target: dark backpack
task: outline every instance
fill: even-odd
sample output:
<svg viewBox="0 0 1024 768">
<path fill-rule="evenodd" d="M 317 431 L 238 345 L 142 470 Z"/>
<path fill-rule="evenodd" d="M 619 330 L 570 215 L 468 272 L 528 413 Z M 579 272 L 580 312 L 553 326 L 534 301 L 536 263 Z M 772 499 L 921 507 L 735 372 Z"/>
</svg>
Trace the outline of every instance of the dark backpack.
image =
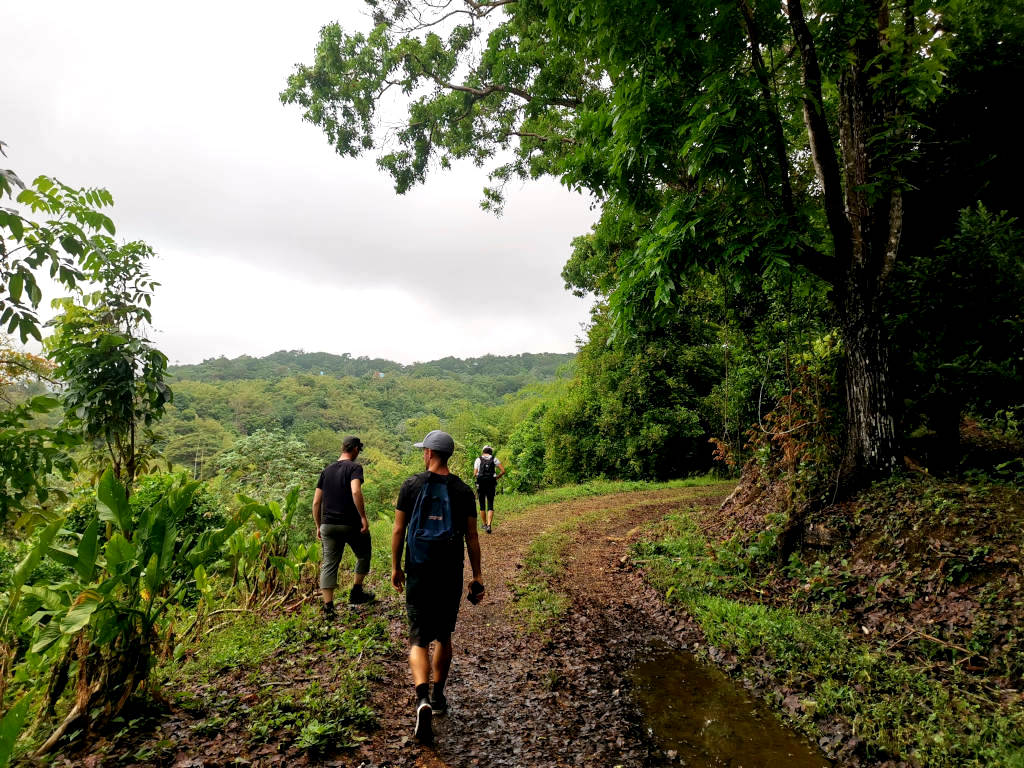
<svg viewBox="0 0 1024 768">
<path fill-rule="evenodd" d="M 480 460 L 480 464 L 477 475 L 478 480 L 489 480 L 495 478 L 495 459 L 490 456 L 482 456 Z"/>
<path fill-rule="evenodd" d="M 457 554 L 461 558 L 461 537 L 455 532 L 447 483 L 430 482 L 429 480 L 423 484 L 415 502 L 407 528 L 406 539 L 406 566 L 415 566 L 440 560 L 453 559 Z"/>
</svg>

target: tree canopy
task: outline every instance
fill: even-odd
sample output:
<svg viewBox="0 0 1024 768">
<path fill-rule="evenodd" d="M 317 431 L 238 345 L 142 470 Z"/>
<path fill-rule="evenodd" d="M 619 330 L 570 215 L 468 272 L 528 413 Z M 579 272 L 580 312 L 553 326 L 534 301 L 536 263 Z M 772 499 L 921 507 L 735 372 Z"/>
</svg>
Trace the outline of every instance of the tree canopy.
<svg viewBox="0 0 1024 768">
<path fill-rule="evenodd" d="M 851 477 L 891 471 L 899 457 L 898 411 L 890 368 L 892 344 L 885 314 L 896 266 L 904 261 L 903 230 L 917 231 L 927 212 L 907 202 L 915 193 L 914 175 L 929 148 L 952 142 L 930 125 L 950 67 L 975 75 L 991 60 L 983 51 L 1020 40 L 1018 4 L 965 4 L 956 0 L 835 0 L 723 3 L 713 0 L 681 3 L 664 0 L 506 0 L 435 3 L 373 0 L 371 31 L 344 30 L 335 23 L 324 27 L 311 64 L 297 67 L 281 99 L 303 107 L 303 118 L 321 127 L 340 154 L 352 156 L 373 150 L 400 193 L 425 180 L 429 172 L 461 159 L 489 165 L 492 185 L 485 190 L 485 206 L 501 210 L 503 184 L 512 179 L 554 175 L 569 187 L 593 192 L 603 207 L 592 256 L 604 264 L 615 325 L 626 332 L 644 324 L 643 317 L 675 314 L 696 270 L 716 270 L 740 286 L 744 275 L 768 278 L 789 271 L 821 284 L 829 299 L 845 352 L 846 470 Z M 394 100 L 400 102 L 401 121 L 393 126 Z"/>
</svg>

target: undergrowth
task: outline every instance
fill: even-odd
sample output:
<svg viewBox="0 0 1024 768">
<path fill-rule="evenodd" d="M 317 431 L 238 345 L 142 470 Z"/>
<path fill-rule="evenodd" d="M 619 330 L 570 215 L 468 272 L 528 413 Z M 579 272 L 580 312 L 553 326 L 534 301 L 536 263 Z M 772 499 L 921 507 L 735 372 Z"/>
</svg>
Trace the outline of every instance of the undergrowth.
<svg viewBox="0 0 1024 768">
<path fill-rule="evenodd" d="M 354 611 L 342 612 L 336 625 L 323 623 L 318 607 L 307 606 L 299 612 L 274 618 L 244 612 L 206 636 L 185 663 L 166 665 L 158 671 L 165 689 L 181 706 L 203 716 L 191 728 L 199 736 L 217 734 L 229 721 L 242 727 L 251 743 L 275 741 L 313 754 L 355 745 L 376 720 L 369 703 L 369 683 L 380 675 L 378 660 L 392 648 L 386 619 L 380 616 L 364 617 Z"/>
<path fill-rule="evenodd" d="M 767 521 L 761 532 L 709 543 L 691 513 L 670 516 L 664 539 L 636 544 L 633 558 L 646 566 L 649 579 L 698 621 L 711 645 L 735 656 L 743 672 L 778 690 L 798 692 L 797 702 L 787 707 L 800 728 L 818 737 L 829 723 L 844 722 L 853 736 L 851 749 L 872 760 L 898 759 L 929 766 L 1024 766 L 1024 712 L 1013 692 L 1001 693 L 969 671 L 970 651 L 952 663 L 920 655 L 917 645 L 905 648 L 882 633 L 851 623 L 850 598 L 867 599 L 868 587 L 860 589 L 859 572 L 850 560 L 821 555 L 781 565 L 774 561 L 773 540 L 784 520 Z M 922 516 L 904 522 L 899 514 L 885 520 L 892 541 L 873 528 L 870 535 L 871 544 L 892 557 L 904 549 L 914 528 L 927 526 Z M 966 576 L 945 561 L 939 571 L 952 582 L 976 577 L 984 556 Z M 948 503 L 936 513 L 946 525 L 969 513 Z M 926 635 L 948 654 L 951 643 Z M 885 587 L 874 584 L 874 594 L 885 594 Z"/>
</svg>

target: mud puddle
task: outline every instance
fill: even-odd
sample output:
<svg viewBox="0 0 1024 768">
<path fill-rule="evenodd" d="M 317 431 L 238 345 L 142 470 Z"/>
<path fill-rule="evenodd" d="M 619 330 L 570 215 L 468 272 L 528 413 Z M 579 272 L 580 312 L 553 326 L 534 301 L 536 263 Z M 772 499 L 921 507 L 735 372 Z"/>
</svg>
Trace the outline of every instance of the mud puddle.
<svg viewBox="0 0 1024 768">
<path fill-rule="evenodd" d="M 822 754 L 797 734 L 785 728 L 768 709 L 719 670 L 700 662 L 693 654 L 662 647 L 652 648 L 644 661 L 628 672 L 634 696 L 649 734 L 671 760 L 682 765 L 737 768 L 755 768 L 784 765 L 788 768 L 823 768 L 832 765 Z"/>
</svg>

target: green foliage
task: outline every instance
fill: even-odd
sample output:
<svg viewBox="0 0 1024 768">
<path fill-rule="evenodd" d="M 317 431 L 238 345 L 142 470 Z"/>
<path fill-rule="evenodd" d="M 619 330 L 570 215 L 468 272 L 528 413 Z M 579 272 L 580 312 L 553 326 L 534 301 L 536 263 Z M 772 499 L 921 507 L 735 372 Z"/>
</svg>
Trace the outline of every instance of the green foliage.
<svg viewBox="0 0 1024 768">
<path fill-rule="evenodd" d="M 25 695 L 9 708 L 0 720 L 0 768 L 6 768 L 13 753 L 14 746 L 25 722 L 31 701 L 30 697 Z"/>
<path fill-rule="evenodd" d="M 24 403 L 9 409 L 0 410 L 0 505 L 0 524 L 6 521 L 11 510 L 26 510 L 27 502 L 34 498 L 45 503 L 50 496 L 52 483 L 49 475 L 55 472 L 69 479 L 75 466 L 68 452 L 78 443 L 77 438 L 65 429 L 33 426 L 34 420 L 41 414 L 51 413 L 59 404 L 57 398 L 47 395 L 38 395 Z"/>
<path fill-rule="evenodd" d="M 951 766 L 1013 765 L 1024 749 L 1024 719 L 1018 708 L 976 694 L 978 682 L 956 665 L 941 673 L 900 656 L 886 638 L 874 639 L 860 631 L 851 632 L 833 612 L 851 598 L 852 577 L 846 564 L 816 560 L 806 566 L 795 561 L 788 566 L 809 588 L 799 590 L 800 603 L 771 607 L 757 598 L 773 589 L 772 574 L 763 568 L 766 541 L 733 539 L 717 543 L 707 541 L 689 513 L 671 517 L 665 538 L 636 544 L 632 556 L 645 565 L 654 583 L 697 620 L 711 645 L 738 656 L 744 669 L 798 694 L 800 706 L 792 713 L 800 726 L 815 735 L 818 726 L 835 717 L 855 724 L 868 759 L 912 760 L 926 765 Z M 907 526 L 932 530 L 917 518 Z"/>
<path fill-rule="evenodd" d="M 714 329 L 702 315 L 697 293 L 690 294 L 694 305 L 676 324 L 629 337 L 612 337 L 611 324 L 606 314 L 600 311 L 576 359 L 576 378 L 564 399 L 551 405 L 544 417 L 545 478 L 557 485 L 599 475 L 627 479 L 662 479 L 705 470 L 710 466 L 709 421 L 701 418 L 702 403 L 718 379 L 722 364 L 715 358 Z"/>
<path fill-rule="evenodd" d="M 16 209 L 0 206 L 0 323 L 9 335 L 16 331 L 24 344 L 30 337 L 41 341 L 40 324 L 37 311 L 43 297 L 39 281 L 45 268 L 50 279 L 67 289 L 74 289 L 83 281 L 94 276 L 113 246 L 114 223 L 100 210 L 114 203 L 109 191 L 96 188 L 75 189 L 43 175 L 27 187 L 13 170 L 1 170 L 0 175 L 0 200 L 15 197 L 15 188 L 21 188 L 15 200 L 34 214 L 44 214 L 44 220 L 34 220 Z M 52 397 L 40 395 L 14 407 L 5 397 L 0 409 L 0 525 L 12 510 L 27 511 L 34 499 L 45 504 L 53 485 L 50 475 L 53 471 L 67 478 L 75 467 L 67 453 L 76 440 L 67 430 L 40 425 L 36 419 L 56 407 Z M 13 356 L 5 355 L 4 363 L 11 361 Z"/>
<path fill-rule="evenodd" d="M 573 289 L 605 294 L 617 330 L 642 335 L 648 326 L 672 327 L 702 274 L 714 273 L 734 283 L 814 282 L 841 337 L 848 408 L 845 470 L 849 476 L 891 471 L 897 464 L 896 397 L 887 369 L 894 352 L 882 317 L 895 266 L 914 254 L 900 249 L 901 235 L 931 229 L 936 216 L 918 193 L 939 170 L 953 188 L 958 182 L 944 167 L 966 168 L 975 180 L 1007 157 L 1003 181 L 1020 176 L 1019 142 L 1006 129 L 1014 121 L 983 118 L 992 103 L 1003 107 L 1013 76 L 986 85 L 986 74 L 1013 75 L 1021 70 L 1019 1 L 1006 8 L 939 0 L 896 7 L 857 2 L 839 8 L 818 2 L 777 4 L 608 0 L 534 0 L 512 3 L 461 3 L 452 9 L 420 1 L 372 0 L 370 31 L 343 30 L 337 23 L 324 26 L 311 64 L 296 67 L 282 95 L 346 157 L 373 151 L 401 194 L 460 158 L 491 165 L 492 186 L 484 191 L 484 207 L 501 209 L 503 184 L 546 174 L 597 196 L 603 217 L 592 235 L 578 240 L 564 276 Z M 404 116 L 397 129 L 385 128 L 379 110 L 399 90 Z M 587 404 L 575 402 L 564 426 L 574 427 Z M 943 88 L 947 70 L 956 74 L 956 89 Z M 993 143 L 973 143 L 978 135 L 999 139 Z M 966 194 L 982 194 L 984 183 L 977 183 Z M 979 122 L 1000 127 L 977 131 Z"/>
<path fill-rule="evenodd" d="M 125 489 L 108 468 L 97 485 L 95 510 L 79 534 L 65 529 L 62 517 L 52 522 L 39 533 L 21 563 L 13 570 L 7 590 L 0 598 L 0 647 L 4 648 L 2 684 L 6 687 L 11 670 L 15 684 L 29 690 L 47 677 L 46 708 L 51 711 L 74 674 L 77 695 L 71 709 L 39 750 L 50 750 L 73 724 L 80 735 L 83 727 L 116 715 L 130 695 L 147 679 L 156 653 L 170 629 L 166 614 L 177 605 L 188 582 L 179 576 L 191 572 L 190 558 L 204 559 L 205 547 L 216 534 L 208 530 L 196 539 L 191 534 L 179 539 L 179 526 L 197 528 L 190 512 L 199 484 L 181 479 L 153 483 L 133 510 Z M 30 582 L 43 558 L 54 560 L 66 569 L 63 581 Z M 243 521 L 237 520 L 218 533 L 227 536 Z"/>
<path fill-rule="evenodd" d="M 316 484 L 316 479 L 324 466 L 321 461 L 312 455 L 301 441 L 281 430 L 270 431 L 260 429 L 251 435 L 238 439 L 231 449 L 218 458 L 218 470 L 229 482 L 230 490 L 264 498 L 285 495 L 289 488 L 298 487 L 305 497 L 311 497 Z"/>
<path fill-rule="evenodd" d="M 300 582 L 305 564 L 317 565 L 321 554 L 318 542 L 294 543 L 295 514 L 299 511 L 299 488 L 292 487 L 282 505 L 274 500 L 264 504 L 240 494 L 239 499 L 243 504 L 239 515 L 249 521 L 249 525 L 237 529 L 226 541 L 226 555 L 232 572 L 232 587 L 238 589 L 246 607 L 253 605 L 258 599 L 290 588 Z"/>
<path fill-rule="evenodd" d="M 281 350 L 262 358 L 243 356 L 234 359 L 220 358 L 206 360 L 199 364 L 172 367 L 171 372 L 179 378 L 204 382 L 264 379 L 275 380 L 304 374 L 313 377 L 325 376 L 333 378 L 351 377 L 376 379 L 382 382 L 401 375 L 419 378 L 469 380 L 490 379 L 489 385 L 497 397 L 522 385 L 508 389 L 509 385 L 524 379 L 543 379 L 553 377 L 561 366 L 571 361 L 573 354 L 540 353 L 460 359 L 449 357 L 429 362 L 404 365 L 383 359 L 353 358 L 348 354 L 338 355 Z"/>
<path fill-rule="evenodd" d="M 161 416 L 172 395 L 164 380 L 167 358 L 143 336 L 144 326 L 152 321 L 148 307 L 155 284 L 149 277 L 145 262 L 154 255 L 148 246 L 140 242 L 133 242 L 109 250 L 104 261 L 95 270 L 94 278 L 102 283 L 102 290 L 83 297 L 83 305 L 76 305 L 71 298 L 57 302 L 63 312 L 54 319 L 55 332 L 47 341 L 47 347 L 56 365 L 56 373 L 65 383 L 62 395 L 66 423 L 94 445 L 100 463 L 112 460 L 114 474 L 130 488 L 136 475 L 148 465 L 139 432 L 148 430 Z"/>
<path fill-rule="evenodd" d="M 1017 222 L 1003 214 L 992 214 L 982 205 L 961 211 L 956 232 L 933 251 L 908 261 L 901 271 L 901 300 L 892 308 L 894 328 L 901 348 L 909 351 L 899 371 L 907 401 L 907 432 L 914 435 L 923 459 L 933 471 L 955 469 L 960 459 L 960 417 L 966 413 L 989 419 L 1009 405 L 1015 405 L 1024 386 L 1024 318 L 1019 311 L 1024 290 L 1024 235 Z"/>
<path fill-rule="evenodd" d="M 109 191 L 98 188 L 73 188 L 46 176 L 37 177 L 28 188 L 12 170 L 0 172 L 0 199 L 14 196 L 14 186 L 21 187 L 16 200 L 35 214 L 42 213 L 49 217 L 42 221 L 35 221 L 10 208 L 0 208 L 0 285 L 4 286 L 0 299 L 0 325 L 7 325 L 7 333 L 18 331 L 22 344 L 31 337 L 41 341 L 40 326 L 36 311 L 42 300 L 42 292 L 37 281 L 37 270 L 46 267 L 51 278 L 68 288 L 74 288 L 83 280 L 94 275 L 113 245 L 114 224 L 100 209 L 114 204 Z"/>
</svg>

